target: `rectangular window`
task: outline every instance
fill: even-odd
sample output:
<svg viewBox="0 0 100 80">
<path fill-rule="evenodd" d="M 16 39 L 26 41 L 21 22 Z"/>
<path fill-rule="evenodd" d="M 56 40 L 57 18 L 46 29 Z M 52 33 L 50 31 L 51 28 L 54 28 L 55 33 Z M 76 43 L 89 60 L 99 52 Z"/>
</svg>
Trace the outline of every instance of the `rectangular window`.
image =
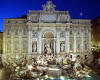
<svg viewBox="0 0 100 80">
<path fill-rule="evenodd" d="M 72 35 L 72 28 L 70 31 L 70 35 Z"/>
<path fill-rule="evenodd" d="M 80 44 L 78 44 L 77 47 L 78 50 L 80 50 Z"/>
<path fill-rule="evenodd" d="M 26 29 L 23 30 L 23 35 L 26 35 Z"/>
<path fill-rule="evenodd" d="M 80 31 L 78 31 L 77 34 L 80 35 Z"/>
<path fill-rule="evenodd" d="M 22 45 L 23 51 L 26 51 L 27 47 L 27 41 L 23 41 L 22 43 L 23 47 Z"/>
<path fill-rule="evenodd" d="M 18 41 L 16 41 L 15 40 L 14 45 L 15 50 L 18 50 Z"/>
<path fill-rule="evenodd" d="M 18 35 L 18 29 L 15 30 L 15 35 Z"/>
<path fill-rule="evenodd" d="M 71 43 L 70 45 L 70 51 L 74 50 L 73 49 L 73 47 Z"/>
<path fill-rule="evenodd" d="M 7 41 L 7 51 L 10 51 L 11 49 L 11 42 L 9 41 Z"/>
<path fill-rule="evenodd" d="M 85 44 L 85 50 L 87 50 L 87 44 Z"/>
<path fill-rule="evenodd" d="M 7 33 L 7 35 L 10 35 L 10 30 L 8 28 Z"/>
</svg>

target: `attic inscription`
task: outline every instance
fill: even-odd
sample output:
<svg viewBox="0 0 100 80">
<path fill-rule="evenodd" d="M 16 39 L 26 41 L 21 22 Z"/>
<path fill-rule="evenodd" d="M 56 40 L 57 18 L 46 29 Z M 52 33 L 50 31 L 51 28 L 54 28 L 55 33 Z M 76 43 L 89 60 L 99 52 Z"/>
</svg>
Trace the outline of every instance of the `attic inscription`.
<svg viewBox="0 0 100 80">
<path fill-rule="evenodd" d="M 55 22 L 56 20 L 56 15 L 42 15 L 41 17 L 41 21 L 46 22 Z"/>
</svg>

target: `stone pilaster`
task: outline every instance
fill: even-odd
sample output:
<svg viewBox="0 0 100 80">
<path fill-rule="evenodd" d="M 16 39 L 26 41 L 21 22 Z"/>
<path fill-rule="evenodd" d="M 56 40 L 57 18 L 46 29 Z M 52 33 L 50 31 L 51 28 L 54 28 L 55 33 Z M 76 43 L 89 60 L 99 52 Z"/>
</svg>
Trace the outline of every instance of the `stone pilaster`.
<svg viewBox="0 0 100 80">
<path fill-rule="evenodd" d="M 20 28 L 19 33 L 19 52 L 21 56 L 22 53 L 22 30 Z"/>
<path fill-rule="evenodd" d="M 6 54 L 6 31 L 4 27 L 4 33 L 3 33 L 3 55 Z M 4 26 L 5 27 L 5 26 Z"/>
<path fill-rule="evenodd" d="M 14 29 L 12 27 L 11 32 L 12 32 L 11 35 L 11 49 L 12 57 L 14 55 L 15 57 L 14 53 L 15 55 L 14 50 Z"/>
<path fill-rule="evenodd" d="M 85 30 L 81 29 L 81 52 L 85 51 L 84 50 L 84 31 Z"/>
<path fill-rule="evenodd" d="M 42 36 L 41 38 L 41 32 L 39 32 L 38 37 L 38 53 L 41 54 L 42 52 L 41 48 L 42 44 L 42 40 L 41 42 L 42 38 L 41 40 Z"/>
</svg>

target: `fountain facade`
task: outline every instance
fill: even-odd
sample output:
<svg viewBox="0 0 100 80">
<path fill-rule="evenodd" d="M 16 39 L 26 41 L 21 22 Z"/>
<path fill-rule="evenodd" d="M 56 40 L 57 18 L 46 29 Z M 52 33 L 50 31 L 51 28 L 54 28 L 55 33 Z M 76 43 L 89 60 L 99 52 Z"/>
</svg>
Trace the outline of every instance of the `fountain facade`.
<svg viewBox="0 0 100 80">
<path fill-rule="evenodd" d="M 52 55 L 67 55 L 70 57 L 68 58 L 74 59 L 77 57 L 81 57 L 82 59 L 86 59 L 88 58 L 88 54 L 91 54 L 91 26 L 90 21 L 92 20 L 82 19 L 71 19 L 70 15 L 68 11 L 59 11 L 55 10 L 55 6 L 56 7 L 51 1 L 47 1 L 46 5 L 43 5 L 43 10 L 33 11 L 35 10 L 29 10 L 28 14 L 26 18 L 16 18 L 4 19 L 4 24 L 3 43 L 3 57 L 2 55 L 3 64 L 7 63 L 13 60 L 15 61 L 20 59 L 21 58 L 25 58 L 29 60 L 31 58 L 35 56 L 42 55 L 47 55 L 45 54 Z"/>
</svg>

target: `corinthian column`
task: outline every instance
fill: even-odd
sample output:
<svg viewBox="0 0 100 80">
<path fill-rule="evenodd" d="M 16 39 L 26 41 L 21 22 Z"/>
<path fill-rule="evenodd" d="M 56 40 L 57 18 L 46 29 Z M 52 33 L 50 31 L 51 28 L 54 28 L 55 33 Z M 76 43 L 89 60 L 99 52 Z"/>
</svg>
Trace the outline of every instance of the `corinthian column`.
<svg viewBox="0 0 100 80">
<path fill-rule="evenodd" d="M 67 28 L 66 33 L 66 38 L 65 45 L 65 49 L 66 53 L 69 53 L 69 47 L 70 49 L 69 44 L 69 38 L 70 40 L 69 33 L 69 28 Z"/>
<path fill-rule="evenodd" d="M 32 52 L 32 30 L 30 26 L 29 25 L 28 34 L 28 54 L 30 55 Z"/>
<path fill-rule="evenodd" d="M 58 30 L 56 36 L 57 36 L 56 41 L 56 53 L 58 54 L 60 51 L 60 32 Z"/>
<path fill-rule="evenodd" d="M 88 39 L 89 51 L 91 51 L 91 26 L 88 31 L 88 38 L 90 39 Z"/>
<path fill-rule="evenodd" d="M 74 30 L 74 53 L 76 53 L 76 48 L 77 50 L 76 45 L 76 30 Z"/>
</svg>

